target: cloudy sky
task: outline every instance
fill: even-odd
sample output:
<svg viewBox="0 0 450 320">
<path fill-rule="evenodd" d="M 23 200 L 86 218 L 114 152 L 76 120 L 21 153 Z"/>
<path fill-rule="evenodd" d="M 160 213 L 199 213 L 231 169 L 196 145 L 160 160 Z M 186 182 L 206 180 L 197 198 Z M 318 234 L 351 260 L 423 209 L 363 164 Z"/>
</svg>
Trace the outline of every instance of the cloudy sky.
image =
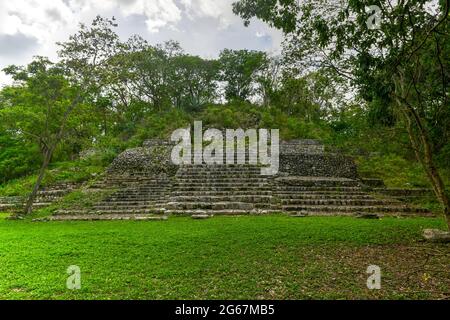
<svg viewBox="0 0 450 320">
<path fill-rule="evenodd" d="M 154 44 L 170 40 L 178 40 L 187 52 L 209 58 L 216 57 L 223 48 L 239 49 L 243 48 L 275 52 L 279 50 L 282 36 L 278 31 L 270 29 L 263 23 L 256 21 L 247 28 L 243 26 L 242 20 L 233 14 L 231 5 L 235 0 L 0 0 L 0 70 L 11 64 L 26 64 L 36 55 L 41 55 L 56 59 L 56 49 L 55 42 L 65 40 L 76 31 L 80 22 L 88 24 L 99 14 L 105 17 L 115 16 L 119 24 L 118 32 L 124 40 L 133 34 L 139 34 Z M 0 86 L 10 82 L 8 78 L 0 71 Z"/>
</svg>

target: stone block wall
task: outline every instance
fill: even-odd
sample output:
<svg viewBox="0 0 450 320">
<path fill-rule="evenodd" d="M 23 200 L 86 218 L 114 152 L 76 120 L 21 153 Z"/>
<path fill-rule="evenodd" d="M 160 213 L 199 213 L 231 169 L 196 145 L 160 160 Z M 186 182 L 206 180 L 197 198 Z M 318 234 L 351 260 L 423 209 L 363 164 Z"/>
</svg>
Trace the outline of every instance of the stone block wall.
<svg viewBox="0 0 450 320">
<path fill-rule="evenodd" d="M 171 158 L 171 154 L 173 143 L 167 141 L 154 139 L 156 140 L 149 140 L 144 143 L 144 147 L 129 149 L 120 154 L 113 162 L 108 169 L 108 174 L 127 174 L 139 172 L 148 175 L 153 175 L 166 174 L 170 176 L 174 175 L 179 167 L 173 165 Z"/>
<path fill-rule="evenodd" d="M 358 179 L 357 167 L 352 158 L 343 155 L 335 154 L 311 154 L 304 153 L 300 154 L 280 154 L 280 175 L 303 176 L 337 177 L 353 179 Z"/>
<path fill-rule="evenodd" d="M 296 140 L 282 141 L 280 144 L 280 154 L 289 154 L 287 155 L 296 154 L 323 154 L 325 150 L 324 145 L 317 140 L 310 140 L 306 139 L 304 140 Z"/>
<path fill-rule="evenodd" d="M 357 179 L 358 177 L 356 166 L 352 158 L 338 154 L 325 153 L 323 144 L 316 140 L 292 140 L 280 142 L 280 175 L 338 177 Z M 140 172 L 151 175 L 166 174 L 172 177 L 177 171 L 179 167 L 172 164 L 171 157 L 171 153 L 174 143 L 168 140 L 153 139 L 145 142 L 143 147 L 127 150 L 118 156 L 113 162 L 108 170 L 109 173 L 118 174 L 126 174 L 132 172 Z"/>
</svg>

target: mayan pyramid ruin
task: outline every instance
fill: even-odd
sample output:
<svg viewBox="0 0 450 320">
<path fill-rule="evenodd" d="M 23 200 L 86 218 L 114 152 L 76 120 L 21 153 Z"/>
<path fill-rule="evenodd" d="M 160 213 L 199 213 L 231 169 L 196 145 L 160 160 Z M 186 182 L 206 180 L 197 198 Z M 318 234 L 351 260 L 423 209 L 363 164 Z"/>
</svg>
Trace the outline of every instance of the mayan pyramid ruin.
<svg viewBox="0 0 450 320">
<path fill-rule="evenodd" d="M 313 215 L 327 216 L 332 215 L 358 216 L 365 215 L 392 215 L 396 216 L 411 215 L 431 215 L 427 210 L 409 205 L 401 200 L 411 194 L 423 192 L 419 190 L 390 190 L 385 187 L 382 181 L 373 179 L 361 179 L 358 175 L 357 168 L 352 158 L 338 153 L 326 152 L 324 145 L 315 140 L 297 140 L 280 142 L 279 171 L 276 175 L 261 175 L 260 164 L 188 165 L 173 165 L 170 156 L 174 144 L 163 140 L 149 140 L 140 148 L 127 150 L 118 156 L 108 169 L 103 178 L 85 188 L 87 192 L 110 190 L 109 194 L 88 209 L 70 209 L 58 210 L 52 219 L 59 220 L 101 220 L 124 219 L 151 220 L 167 219 L 171 215 L 188 215 L 198 218 L 205 218 L 217 215 L 257 215 L 275 213 L 283 213 L 298 217 Z"/>
</svg>

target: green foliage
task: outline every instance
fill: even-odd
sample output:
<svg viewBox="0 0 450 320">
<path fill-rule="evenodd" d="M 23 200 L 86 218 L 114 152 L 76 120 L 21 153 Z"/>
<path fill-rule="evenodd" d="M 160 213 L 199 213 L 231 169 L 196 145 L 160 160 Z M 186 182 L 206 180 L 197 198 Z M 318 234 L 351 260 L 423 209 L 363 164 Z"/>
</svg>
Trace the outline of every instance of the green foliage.
<svg viewBox="0 0 450 320">
<path fill-rule="evenodd" d="M 115 157 L 106 158 L 101 152 L 88 159 L 64 162 L 55 162 L 50 165 L 42 184 L 43 187 L 52 185 L 63 182 L 83 182 L 94 178 L 104 172 L 105 168 L 109 165 L 110 159 Z M 30 193 L 36 180 L 37 176 L 35 173 L 21 178 L 14 179 L 4 183 L 0 184 L 0 196 L 25 196 Z"/>
<path fill-rule="evenodd" d="M 63 197 L 54 203 L 47 207 L 36 210 L 28 219 L 45 218 L 50 216 L 55 213 L 56 210 L 90 210 L 96 204 L 100 201 L 104 199 L 111 194 L 116 191 L 113 189 L 107 189 L 109 190 L 96 191 L 76 190 Z"/>
<path fill-rule="evenodd" d="M 11 180 L 5 183 L 0 184 L 0 196 L 28 196 L 31 191 L 37 179 L 37 175 L 33 174 L 30 175 Z"/>
<path fill-rule="evenodd" d="M 35 146 L 25 143 L 17 139 L 12 138 L 8 135 L 2 135 L 0 132 L 0 184 L 12 179 L 28 174 L 39 167 L 40 155 L 39 150 L 36 150 Z"/>
<path fill-rule="evenodd" d="M 401 188 L 409 188 L 420 187 L 429 188 L 429 183 L 423 170 L 419 164 L 405 159 L 398 155 L 394 154 L 388 154 L 384 155 L 375 155 L 367 157 L 356 157 L 359 172 L 362 177 L 373 178 L 379 178 L 383 179 L 388 187 Z"/>
<path fill-rule="evenodd" d="M 206 104 L 213 102 L 218 95 L 217 88 L 217 84 L 219 68 L 219 63 L 215 60 L 205 60 L 196 56 L 184 55 L 173 57 L 169 62 L 174 70 L 173 83 L 172 88 L 174 91 L 173 105 L 188 112 L 196 112 L 201 111 Z"/>
<path fill-rule="evenodd" d="M 415 159 L 414 152 L 410 146 L 409 140 L 401 121 L 390 127 L 372 123 L 370 114 L 365 107 L 357 106 L 352 106 L 344 110 L 335 113 L 330 121 L 331 132 L 325 142 L 342 152 L 356 156 L 359 172 L 362 177 L 383 179 L 389 187 L 407 188 L 416 187 L 431 187 L 422 166 Z M 446 185 L 450 185 L 449 164 L 447 159 L 441 157 L 437 159 Z"/>
<path fill-rule="evenodd" d="M 0 102 L 0 115 L 2 119 L 2 124 L 3 129 L 31 142 L 37 143 L 41 149 L 50 148 L 50 146 L 56 139 L 61 127 L 61 123 L 65 121 L 65 111 L 69 108 L 76 93 L 75 87 L 71 87 L 65 76 L 61 66 L 55 65 L 44 58 L 38 58 L 25 68 L 18 68 L 12 72 L 5 69 L 9 75 L 13 76 L 16 81 L 22 81 L 22 85 L 18 86 L 7 87 L 1 91 Z"/>
<path fill-rule="evenodd" d="M 277 108 L 264 108 L 258 107 L 250 103 L 241 101 L 235 101 L 226 105 L 212 105 L 206 108 L 197 118 L 202 119 L 204 126 L 216 128 L 244 128 L 242 129 L 253 128 L 280 129 L 280 134 L 281 138 L 286 140 L 291 139 L 310 138 L 323 139 L 330 134 L 325 123 L 320 121 L 314 122 L 308 121 L 301 117 L 292 117 Z"/>
<path fill-rule="evenodd" d="M 189 126 L 191 124 L 193 115 L 179 109 L 172 109 L 162 112 L 149 114 L 141 121 L 140 125 L 136 128 L 136 132 L 132 139 L 128 142 L 128 146 L 133 147 L 141 146 L 145 140 L 155 138 L 166 138 L 170 137 L 172 132 L 176 129 Z"/>
<path fill-rule="evenodd" d="M 226 49 L 221 52 L 219 60 L 221 68 L 221 74 L 220 79 L 226 83 L 225 92 L 225 97 L 228 101 L 239 100 L 245 101 L 249 99 L 254 92 L 254 87 L 257 76 L 268 64 L 268 58 L 266 53 L 256 51 L 240 50 L 234 50 Z"/>
</svg>

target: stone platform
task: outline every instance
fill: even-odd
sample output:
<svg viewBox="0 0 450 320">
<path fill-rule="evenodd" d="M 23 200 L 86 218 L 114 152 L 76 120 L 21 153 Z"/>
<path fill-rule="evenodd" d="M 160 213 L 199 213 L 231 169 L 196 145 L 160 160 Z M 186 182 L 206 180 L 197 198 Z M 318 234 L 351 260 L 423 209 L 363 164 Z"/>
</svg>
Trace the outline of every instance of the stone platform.
<svg viewBox="0 0 450 320">
<path fill-rule="evenodd" d="M 427 210 L 411 206 L 382 192 L 372 193 L 370 188 L 359 179 L 354 161 L 349 157 L 338 154 L 326 153 L 324 147 L 316 140 L 297 140 L 280 143 L 280 171 L 276 176 L 261 175 L 261 165 L 256 164 L 214 165 L 188 165 L 174 166 L 170 160 L 171 143 L 151 139 L 145 143 L 144 147 L 125 151 L 115 160 L 107 171 L 104 178 L 89 187 L 92 191 L 110 189 L 116 191 L 87 210 L 60 210 L 53 216 L 54 220 L 130 220 L 146 220 L 164 219 L 171 215 L 188 215 L 205 218 L 215 215 L 237 215 L 277 213 L 285 213 L 297 216 L 319 215 L 324 216 L 338 215 L 355 216 L 366 214 L 405 216 L 417 215 L 424 216 L 432 216 Z"/>
</svg>

